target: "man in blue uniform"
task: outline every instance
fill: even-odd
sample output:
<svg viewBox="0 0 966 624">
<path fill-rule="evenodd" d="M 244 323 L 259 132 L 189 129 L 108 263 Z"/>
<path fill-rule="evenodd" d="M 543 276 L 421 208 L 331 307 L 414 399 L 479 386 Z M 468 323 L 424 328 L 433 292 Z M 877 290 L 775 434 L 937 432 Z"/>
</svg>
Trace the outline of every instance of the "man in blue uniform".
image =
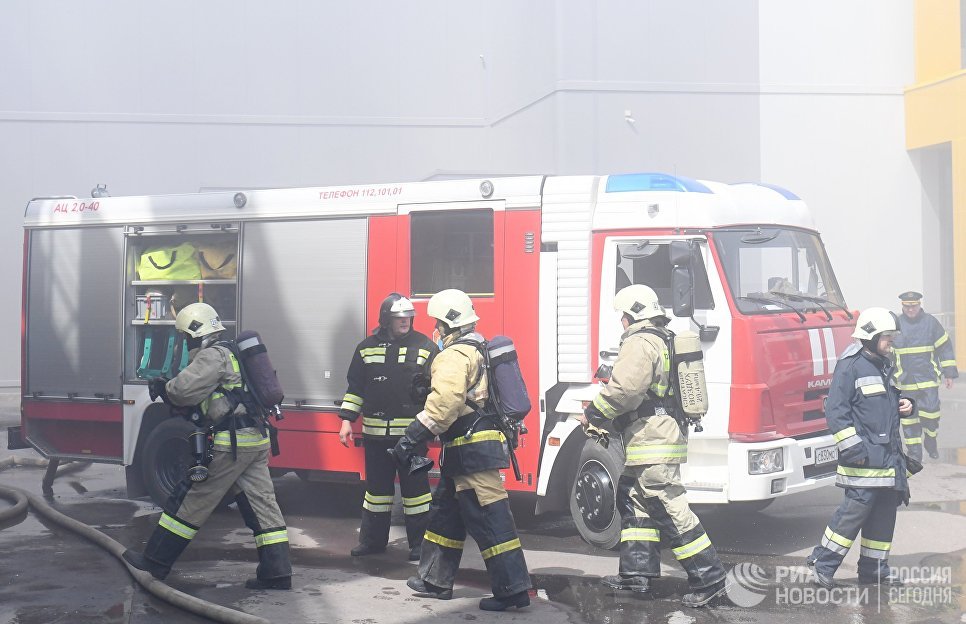
<svg viewBox="0 0 966 624">
<path fill-rule="evenodd" d="M 898 325 L 896 315 L 884 308 L 870 308 L 861 313 L 852 336 L 859 340 L 845 350 L 836 364 L 826 405 L 826 418 L 837 445 L 839 454 L 836 484 L 845 489 L 845 497 L 830 521 L 819 544 L 805 562 L 813 569 L 813 579 L 816 584 L 829 589 L 835 586 L 833 576 L 860 532 L 862 533 L 858 572 L 860 584 L 899 584 L 898 579 L 890 574 L 888 563 L 898 504 L 908 502 L 907 462 L 902 454 L 899 419 L 911 417 L 915 405 L 893 385 L 891 353 Z"/>
<path fill-rule="evenodd" d="M 343 445 L 349 446 L 353 439 L 352 423 L 362 416 L 366 482 L 359 542 L 349 553 L 354 557 L 385 552 L 388 541 L 395 490 L 396 464 L 386 451 L 393 448 L 422 407 L 428 391 L 430 365 L 439 348 L 423 334 L 411 328 L 415 312 L 412 302 L 398 293 L 391 293 L 380 305 L 379 326 L 359 344 L 353 354 L 347 375 L 348 389 L 342 401 L 339 415 L 343 420 L 339 435 Z M 409 549 L 409 560 L 418 561 L 424 532 L 428 521 L 431 499 L 430 487 L 426 471 L 411 475 L 400 469 L 399 476 Z M 425 455 L 425 446 L 419 451 Z"/>
<path fill-rule="evenodd" d="M 923 457 L 923 446 L 932 459 L 938 459 L 938 431 L 940 419 L 939 385 L 943 382 L 948 390 L 958 374 L 953 345 L 946 331 L 937 319 L 923 310 L 921 304 L 922 294 L 915 291 L 907 291 L 899 295 L 902 306 L 902 314 L 899 318 L 899 335 L 895 341 L 896 369 L 895 373 L 900 390 L 915 400 L 919 415 L 902 419 L 903 431 L 909 455 L 918 460 Z"/>
</svg>

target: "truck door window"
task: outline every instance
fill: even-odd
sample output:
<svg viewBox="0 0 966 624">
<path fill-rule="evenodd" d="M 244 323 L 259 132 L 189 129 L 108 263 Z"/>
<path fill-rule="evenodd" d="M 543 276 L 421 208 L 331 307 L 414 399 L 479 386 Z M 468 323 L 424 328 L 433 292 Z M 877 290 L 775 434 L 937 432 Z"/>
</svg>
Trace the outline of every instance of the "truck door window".
<svg viewBox="0 0 966 624">
<path fill-rule="evenodd" d="M 493 210 L 474 210 L 424 211 L 410 213 L 411 271 L 411 288 L 413 297 L 429 297 L 446 288 L 457 288 L 472 296 L 494 296 L 494 227 Z"/>
<path fill-rule="evenodd" d="M 616 271 L 615 292 L 630 284 L 643 284 L 652 288 L 657 294 L 662 305 L 667 308 L 672 305 L 671 288 L 671 275 L 672 267 L 670 262 L 669 245 L 665 242 L 642 241 L 617 244 L 618 253 Z M 699 247 L 698 254 L 699 260 L 693 268 L 695 281 L 695 307 L 699 309 L 714 309 L 714 304 L 703 260 Z"/>
</svg>

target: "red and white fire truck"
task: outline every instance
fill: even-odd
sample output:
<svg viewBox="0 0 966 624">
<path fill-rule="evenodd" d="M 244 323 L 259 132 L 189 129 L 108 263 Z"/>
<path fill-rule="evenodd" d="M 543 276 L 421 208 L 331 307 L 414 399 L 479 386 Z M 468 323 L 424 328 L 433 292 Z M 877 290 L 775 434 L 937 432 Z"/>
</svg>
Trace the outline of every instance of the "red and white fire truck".
<svg viewBox="0 0 966 624">
<path fill-rule="evenodd" d="M 170 300 L 212 302 L 231 333 L 245 328 L 260 331 L 287 394 L 279 423 L 281 454 L 271 459 L 276 475 L 292 471 L 309 480 L 357 481 L 364 476 L 363 452 L 339 445 L 337 404 L 345 392 L 345 374 L 355 345 L 377 324 L 379 302 L 393 290 L 411 297 L 417 307 L 416 330 L 432 333 L 425 302 L 438 290 L 457 287 L 472 295 L 483 335 L 506 334 L 514 339 L 533 405 L 517 452 L 523 479 L 506 478 L 509 491 L 533 496 L 537 513 L 569 508 L 583 537 L 608 548 L 620 535 L 614 492 L 623 461 L 619 435 L 606 449 L 585 436 L 574 418 L 598 391 L 597 368 L 615 357 L 622 326 L 611 304 L 616 290 L 642 282 L 654 288 L 671 315 L 671 329 L 697 331 L 702 338 L 710 404 L 701 432 L 693 432 L 683 476 L 690 502 L 763 506 L 775 498 L 832 483 L 837 455 L 822 409 L 837 354 L 849 343 L 852 320 L 805 202 L 782 188 L 761 184 L 722 184 L 660 174 L 544 176 L 136 197 L 34 199 L 26 206 L 23 296 L 22 423 L 12 436 L 50 458 L 91 460 L 125 465 L 129 494 L 162 499 L 184 473 L 187 451 L 185 423 L 149 399 L 145 378 L 180 364 Z M 187 242 L 199 249 L 222 248 L 219 265 L 234 261 L 230 272 L 145 277 L 141 270 L 145 252 L 175 249 Z"/>
</svg>

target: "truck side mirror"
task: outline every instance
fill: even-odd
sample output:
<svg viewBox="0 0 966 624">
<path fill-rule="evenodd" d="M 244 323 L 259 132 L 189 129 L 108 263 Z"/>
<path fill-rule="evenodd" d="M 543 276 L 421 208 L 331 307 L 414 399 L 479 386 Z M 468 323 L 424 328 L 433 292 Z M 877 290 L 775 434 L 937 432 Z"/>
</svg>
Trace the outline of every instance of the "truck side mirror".
<svg viewBox="0 0 966 624">
<path fill-rule="evenodd" d="M 672 266 L 678 266 L 683 265 L 689 267 L 692 256 L 691 245 L 689 241 L 678 240 L 670 242 L 669 249 L 669 261 Z"/>
<path fill-rule="evenodd" d="M 674 315 L 680 317 L 692 317 L 694 310 L 693 298 L 694 288 L 693 274 L 691 270 L 692 254 L 691 244 L 687 241 L 671 241 L 669 248 L 669 256 L 672 267 L 671 285 L 672 295 L 672 307 Z"/>
<path fill-rule="evenodd" d="M 674 266 L 672 270 L 672 307 L 674 315 L 678 317 L 692 317 L 694 312 L 693 301 L 693 279 L 690 269 L 684 266 Z"/>
</svg>

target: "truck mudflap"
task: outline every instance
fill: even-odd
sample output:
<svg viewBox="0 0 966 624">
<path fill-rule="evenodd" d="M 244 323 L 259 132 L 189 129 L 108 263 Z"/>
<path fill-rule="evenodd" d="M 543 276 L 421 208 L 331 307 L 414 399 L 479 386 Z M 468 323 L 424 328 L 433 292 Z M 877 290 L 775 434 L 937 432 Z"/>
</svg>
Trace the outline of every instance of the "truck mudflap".
<svg viewBox="0 0 966 624">
<path fill-rule="evenodd" d="M 23 437 L 22 427 L 18 425 L 19 426 L 11 426 L 7 428 L 7 450 L 17 450 L 30 448 L 30 446 Z"/>
</svg>

